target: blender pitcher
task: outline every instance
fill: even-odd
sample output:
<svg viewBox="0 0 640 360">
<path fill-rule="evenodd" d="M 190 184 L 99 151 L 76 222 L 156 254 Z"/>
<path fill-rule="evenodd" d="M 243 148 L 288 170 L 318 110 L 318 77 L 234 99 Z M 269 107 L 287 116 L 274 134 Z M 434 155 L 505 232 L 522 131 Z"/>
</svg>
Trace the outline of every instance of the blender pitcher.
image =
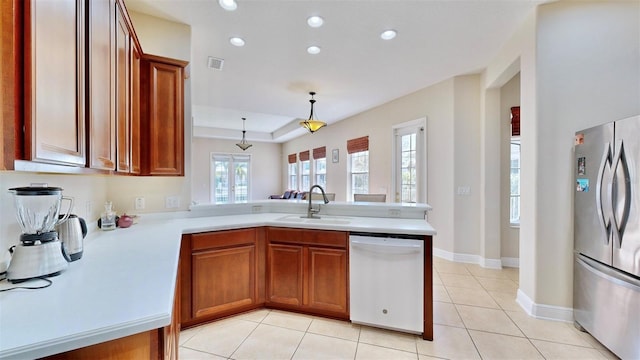
<svg viewBox="0 0 640 360">
<path fill-rule="evenodd" d="M 54 229 L 55 225 L 66 220 L 71 212 L 73 205 L 73 198 L 62 196 L 62 188 L 56 187 L 49 187 L 45 184 L 33 184 L 28 187 L 21 187 L 9 189 L 13 196 L 15 209 L 18 222 L 22 230 L 20 237 L 20 243 L 11 249 L 12 255 L 11 261 L 7 271 L 7 279 L 13 282 L 17 282 L 43 276 L 53 276 L 58 274 L 67 267 L 68 256 L 65 254 L 57 233 Z M 60 218 L 58 216 L 62 200 L 69 200 L 69 208 L 66 214 Z"/>
</svg>

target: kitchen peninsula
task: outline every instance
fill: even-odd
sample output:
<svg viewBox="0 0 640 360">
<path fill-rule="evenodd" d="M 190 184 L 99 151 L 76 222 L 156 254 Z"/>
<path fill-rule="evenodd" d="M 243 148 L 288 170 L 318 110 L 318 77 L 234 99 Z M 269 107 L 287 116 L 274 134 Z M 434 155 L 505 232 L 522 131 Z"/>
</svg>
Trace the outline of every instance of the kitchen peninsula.
<svg viewBox="0 0 640 360">
<path fill-rule="evenodd" d="M 424 218 L 430 207 L 424 204 L 370 204 L 332 203 L 321 208 L 320 219 L 307 219 L 298 217 L 305 213 L 306 203 L 295 201 L 265 201 L 246 204 L 193 206 L 190 212 L 143 215 L 138 223 L 130 228 L 106 232 L 94 231 L 85 240 L 85 250 L 82 260 L 71 263 L 69 268 L 57 277 L 51 278 L 53 285 L 42 290 L 17 290 L 0 293 L 0 328 L 4 329 L 0 341 L 0 358 L 30 358 L 47 356 L 147 333 L 160 338 L 160 342 L 150 341 L 151 355 L 167 351 L 177 351 L 171 340 L 166 338 L 168 326 L 177 321 L 180 297 L 178 276 L 181 244 L 183 235 L 251 228 L 285 228 L 329 231 L 419 235 L 425 238 L 425 315 L 424 338 L 432 339 L 431 237 L 437 233 Z M 166 342 L 161 341 L 164 333 Z"/>
</svg>

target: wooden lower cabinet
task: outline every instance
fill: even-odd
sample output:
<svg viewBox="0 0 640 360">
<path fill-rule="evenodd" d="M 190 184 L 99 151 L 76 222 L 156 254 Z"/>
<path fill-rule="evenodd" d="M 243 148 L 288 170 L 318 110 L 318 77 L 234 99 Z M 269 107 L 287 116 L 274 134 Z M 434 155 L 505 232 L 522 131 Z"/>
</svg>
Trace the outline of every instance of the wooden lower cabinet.
<svg viewBox="0 0 640 360">
<path fill-rule="evenodd" d="M 347 291 L 348 287 L 347 276 L 347 253 L 346 249 L 337 249 L 313 247 L 308 247 L 309 266 L 308 277 L 308 307 L 322 311 L 328 311 L 340 313 L 348 315 L 348 295 Z"/>
<path fill-rule="evenodd" d="M 349 318 L 348 295 L 348 255 L 347 232 L 316 230 L 277 228 L 268 228 L 267 233 L 268 242 L 267 269 L 267 307 L 303 312 L 345 319 Z"/>
<path fill-rule="evenodd" d="M 303 247 L 299 245 L 279 244 L 268 244 L 268 269 L 267 273 L 268 302 L 272 304 L 284 304 L 299 307 L 303 306 L 303 280 L 304 276 L 303 259 Z"/>
<path fill-rule="evenodd" d="M 186 327 L 264 306 L 264 277 L 265 249 L 264 230 L 260 228 L 250 228 L 188 235 L 184 235 L 181 252 L 181 279 L 182 283 L 181 302 L 181 324 Z"/>
</svg>

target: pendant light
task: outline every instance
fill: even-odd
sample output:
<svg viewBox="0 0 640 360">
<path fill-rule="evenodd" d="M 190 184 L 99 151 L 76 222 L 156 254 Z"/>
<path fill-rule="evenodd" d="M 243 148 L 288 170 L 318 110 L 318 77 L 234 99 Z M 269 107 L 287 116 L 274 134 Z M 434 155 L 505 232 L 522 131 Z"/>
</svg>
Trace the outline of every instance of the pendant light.
<svg viewBox="0 0 640 360">
<path fill-rule="evenodd" d="M 245 151 L 253 145 L 251 144 L 249 144 L 246 140 L 245 135 L 246 131 L 245 128 L 245 124 L 246 118 L 242 118 L 243 122 L 242 138 L 240 142 L 241 143 L 236 143 L 237 146 L 244 151 Z"/>
<path fill-rule="evenodd" d="M 310 92 L 311 98 L 309 101 L 311 104 L 311 110 L 310 114 L 309 119 L 301 122 L 299 124 L 306 129 L 311 133 L 315 132 L 321 128 L 327 125 L 326 123 L 318 120 L 315 120 L 313 110 L 315 101 L 313 97 L 317 93 L 313 92 Z"/>
</svg>

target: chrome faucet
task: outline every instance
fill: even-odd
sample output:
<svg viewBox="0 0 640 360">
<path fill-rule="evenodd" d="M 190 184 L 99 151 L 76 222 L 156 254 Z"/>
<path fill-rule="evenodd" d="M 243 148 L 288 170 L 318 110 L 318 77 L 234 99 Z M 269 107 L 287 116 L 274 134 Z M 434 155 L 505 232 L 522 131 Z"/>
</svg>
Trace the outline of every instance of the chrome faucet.
<svg viewBox="0 0 640 360">
<path fill-rule="evenodd" d="M 317 209 L 313 208 L 312 203 L 312 195 L 314 188 L 319 188 L 322 194 L 324 203 L 328 205 L 329 201 L 326 195 L 324 190 L 321 186 L 316 184 L 316 185 L 311 186 L 311 187 L 308 193 L 308 198 L 309 202 L 308 203 L 307 218 L 319 218 L 319 216 L 314 215 L 320 211 L 320 206 L 319 204 Z"/>
</svg>

